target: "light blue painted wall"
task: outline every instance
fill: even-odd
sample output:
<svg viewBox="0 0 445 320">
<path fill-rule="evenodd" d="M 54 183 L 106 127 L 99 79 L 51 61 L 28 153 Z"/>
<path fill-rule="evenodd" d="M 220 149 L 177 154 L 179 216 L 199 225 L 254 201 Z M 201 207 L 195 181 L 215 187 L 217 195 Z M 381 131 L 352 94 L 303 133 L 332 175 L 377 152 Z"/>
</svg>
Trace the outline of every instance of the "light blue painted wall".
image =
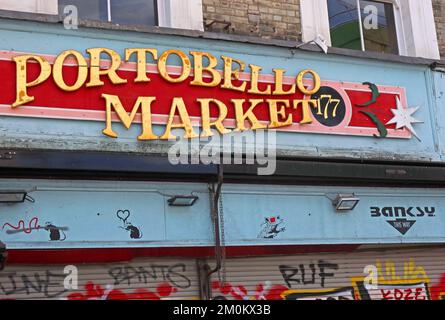
<svg viewBox="0 0 445 320">
<path fill-rule="evenodd" d="M 28 201 L 17 204 L 0 204 L 0 222 L 2 230 L 0 239 L 11 248 L 54 247 L 86 247 L 155 246 L 185 246 L 189 244 L 208 244 L 211 230 L 208 189 L 206 184 L 145 183 L 133 182 L 86 182 L 64 181 L 23 181 L 19 180 L 9 181 L 3 180 L 0 189 L 17 190 L 33 190 L 29 193 L 35 200 L 34 204 Z M 21 219 L 29 228 L 29 222 L 33 217 L 38 217 L 38 224 L 44 227 L 47 221 L 58 227 L 66 227 L 66 241 L 50 241 L 49 231 L 41 229 L 33 230 L 29 233 L 22 232 L 8 235 L 7 230 L 15 230 L 5 222 L 17 228 Z M 168 195 L 183 195 L 192 193 L 200 197 L 193 207 L 169 207 L 167 203 Z M 141 231 L 141 239 L 132 239 L 129 231 L 122 229 L 124 222 L 116 216 L 119 210 L 128 210 L 130 215 L 126 220 Z M 126 217 L 127 213 L 119 213 L 122 218 Z M 61 240 L 65 237 L 61 233 Z"/>
<path fill-rule="evenodd" d="M 20 180 L 0 180 L 0 189 L 22 189 L 31 190 L 30 194 L 36 203 L 0 204 L 0 239 L 10 248 L 28 249 L 33 248 L 123 247 L 157 247 L 210 246 L 214 245 L 212 223 L 210 218 L 208 189 L 206 184 L 127 182 L 63 181 Z M 422 243 L 445 242 L 445 190 L 429 189 L 394 189 L 323 187 L 248 185 L 227 185 L 223 189 L 223 210 L 226 245 L 278 245 L 301 244 L 329 244 Z M 435 207 L 434 216 L 412 217 L 405 218 L 416 222 L 404 236 L 389 224 L 395 217 L 372 217 L 370 207 L 414 207 L 413 213 L 417 212 L 415 207 Z M 32 217 L 37 217 L 41 227 L 48 221 L 59 227 L 67 227 L 65 241 L 51 241 L 47 230 L 40 229 L 27 233 L 8 234 L 7 230 L 14 230 L 7 223 L 17 227 L 21 219 L 27 228 Z M 353 192 L 361 199 L 354 211 L 342 213 L 336 212 L 329 199 L 335 194 Z M 190 194 L 194 192 L 200 198 L 193 207 L 171 207 L 167 205 L 167 194 Z M 278 216 L 285 229 L 272 239 L 265 239 L 261 233 L 266 218 Z M 129 210 L 131 215 L 127 220 L 142 231 L 142 239 L 131 239 L 129 232 L 120 228 L 123 222 L 116 217 L 117 210 Z"/>
<path fill-rule="evenodd" d="M 223 41 L 199 39 L 176 36 L 90 29 L 66 30 L 60 25 L 4 20 L 0 20 L 0 49 L 38 53 L 57 54 L 66 49 L 75 49 L 83 52 L 90 47 L 106 47 L 114 49 L 122 55 L 125 48 L 132 47 L 154 47 L 161 51 L 172 48 L 178 48 L 185 51 L 196 50 L 208 51 L 217 56 L 222 54 L 229 55 L 247 62 L 263 66 L 265 73 L 271 73 L 273 68 L 283 68 L 287 70 L 287 74 L 295 76 L 301 69 L 312 68 L 320 74 L 322 79 L 358 82 L 368 81 L 383 85 L 401 86 L 407 89 L 409 106 L 421 106 L 420 110 L 415 114 L 416 118 L 423 120 L 424 124 L 416 124 L 415 127 L 422 141 L 415 139 L 377 139 L 370 137 L 362 137 L 314 134 L 278 133 L 278 153 L 282 155 L 402 160 L 442 161 L 444 153 L 439 147 L 439 136 L 443 129 L 442 120 L 435 120 L 434 106 L 435 102 L 433 85 L 443 86 L 443 82 L 436 84 L 430 70 L 425 66 L 393 63 L 371 60 L 290 50 L 276 47 Z M 169 143 L 157 142 L 138 142 L 136 138 L 140 128 L 136 125 L 127 131 L 119 124 L 115 125 L 120 139 L 114 140 L 101 134 L 105 123 L 99 122 L 17 118 L 13 117 L 0 117 L 0 148 L 26 147 L 50 149 L 91 150 L 153 152 L 164 152 Z M 160 128 L 156 128 L 156 132 L 162 132 Z"/>
<path fill-rule="evenodd" d="M 323 79 L 359 82 L 369 81 L 384 85 L 406 86 L 409 106 L 422 106 L 415 116 L 425 122 L 415 127 L 422 140 L 378 139 L 367 137 L 286 133 L 280 132 L 277 137 L 279 153 L 284 155 L 378 159 L 398 159 L 430 161 L 444 161 L 445 150 L 443 138 L 445 118 L 443 90 L 445 86 L 444 74 L 432 72 L 426 67 L 296 51 L 268 46 L 161 35 L 88 29 L 64 30 L 62 26 L 0 19 L 0 49 L 49 54 L 57 54 L 66 49 L 84 50 L 90 47 L 109 47 L 121 53 L 128 47 L 156 47 L 161 51 L 172 48 L 208 51 L 215 55 L 225 54 L 264 67 L 264 72 L 270 73 L 273 67 L 285 68 L 290 76 L 305 68 L 314 68 Z M 0 189 L 37 189 L 30 193 L 37 202 L 10 205 L 0 204 L 0 227 L 7 223 L 17 226 L 20 219 L 27 223 L 34 217 L 38 217 L 41 225 L 48 221 L 58 226 L 68 226 L 66 241 L 50 241 L 48 232 L 41 229 L 29 233 L 7 234 L 8 226 L 0 230 L 0 239 L 11 248 L 57 248 L 143 246 L 213 246 L 212 225 L 209 214 L 208 190 L 205 184 L 158 183 L 0 180 Z M 445 238 L 445 219 L 443 215 L 445 191 L 436 189 L 393 189 L 306 187 L 246 186 L 225 185 L 223 191 L 226 243 L 232 245 L 316 244 L 350 243 L 410 243 L 443 242 Z M 159 142 L 139 142 L 135 139 L 140 129 L 136 126 L 127 131 L 116 125 L 120 138 L 116 140 L 101 135 L 104 124 L 99 122 L 0 117 L 0 148 L 26 148 L 70 150 L 126 151 L 150 153 L 165 152 L 170 144 Z M 396 218 L 371 217 L 370 206 L 436 207 L 435 217 L 407 218 L 416 221 L 406 234 L 402 235 L 387 222 Z M 337 214 L 325 194 L 353 191 L 362 199 L 353 212 Z M 160 194 L 186 194 L 193 191 L 201 197 L 195 206 L 188 208 L 173 208 L 166 205 L 166 197 Z M 281 216 L 285 230 L 272 239 L 263 239 L 258 237 L 266 217 Z M 128 220 L 142 231 L 142 239 L 130 239 L 128 231 L 118 228 L 123 225 L 116 215 L 116 211 L 126 209 L 132 213 Z"/>
</svg>

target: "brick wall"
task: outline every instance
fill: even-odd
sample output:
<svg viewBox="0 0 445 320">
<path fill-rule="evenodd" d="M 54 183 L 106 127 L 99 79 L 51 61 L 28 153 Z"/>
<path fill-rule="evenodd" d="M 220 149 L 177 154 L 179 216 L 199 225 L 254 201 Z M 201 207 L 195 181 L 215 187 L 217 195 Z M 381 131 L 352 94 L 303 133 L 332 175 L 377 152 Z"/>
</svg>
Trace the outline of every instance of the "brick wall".
<svg viewBox="0 0 445 320">
<path fill-rule="evenodd" d="M 267 39 L 278 39 L 299 41 L 301 39 L 300 12 L 300 0 L 203 0 L 203 12 L 205 31 L 224 32 L 232 34 L 258 36 Z"/>
<path fill-rule="evenodd" d="M 442 59 L 445 59 L 445 0 L 433 0 L 433 8 L 435 17 L 437 33 L 438 35 L 438 39 L 440 52 Z"/>
</svg>

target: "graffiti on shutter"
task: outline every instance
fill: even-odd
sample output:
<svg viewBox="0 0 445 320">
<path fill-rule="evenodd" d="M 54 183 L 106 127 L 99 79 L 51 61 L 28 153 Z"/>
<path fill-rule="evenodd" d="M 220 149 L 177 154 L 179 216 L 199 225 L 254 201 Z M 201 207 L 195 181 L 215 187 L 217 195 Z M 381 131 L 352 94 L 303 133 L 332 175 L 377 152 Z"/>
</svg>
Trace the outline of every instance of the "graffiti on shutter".
<svg viewBox="0 0 445 320">
<path fill-rule="evenodd" d="M 197 299 L 199 296 L 196 266 L 194 260 L 135 260 L 130 263 L 106 264 L 89 264 L 70 266 L 69 270 L 75 270 L 76 276 L 66 271 L 66 265 L 29 266 L 9 265 L 0 273 L 0 299 L 66 299 L 70 300 L 109 299 L 117 299 L 121 300 L 134 299 L 158 300 L 165 299 Z M 74 280 L 67 285 L 66 279 Z"/>
<path fill-rule="evenodd" d="M 234 259 L 227 260 L 227 283 L 212 281 L 213 299 L 258 300 L 412 300 L 438 300 L 445 299 L 445 248 L 435 249 L 410 250 L 360 251 L 352 253 L 318 254 L 256 258 Z"/>
</svg>

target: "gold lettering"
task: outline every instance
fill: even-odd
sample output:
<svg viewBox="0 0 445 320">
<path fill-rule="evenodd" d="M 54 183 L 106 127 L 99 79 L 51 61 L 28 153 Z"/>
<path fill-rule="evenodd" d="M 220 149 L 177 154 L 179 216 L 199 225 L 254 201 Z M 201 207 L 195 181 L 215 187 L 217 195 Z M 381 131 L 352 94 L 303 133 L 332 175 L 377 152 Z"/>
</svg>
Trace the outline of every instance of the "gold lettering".
<svg viewBox="0 0 445 320">
<path fill-rule="evenodd" d="M 262 94 L 267 95 L 271 94 L 271 87 L 268 83 L 264 91 L 260 91 L 258 87 L 259 81 L 259 74 L 262 69 L 260 66 L 250 64 L 249 66 L 251 69 L 251 78 L 250 89 L 247 91 L 252 94 Z"/>
<path fill-rule="evenodd" d="M 40 84 L 49 78 L 51 74 L 51 66 L 47 60 L 42 57 L 35 55 L 23 55 L 21 56 L 13 57 L 13 59 L 16 64 L 16 99 L 12 106 L 13 108 L 35 100 L 34 96 L 28 96 L 27 89 L 30 87 Z M 27 80 L 27 64 L 28 60 L 33 60 L 37 61 L 40 67 L 40 73 L 38 77 L 32 81 L 28 83 Z"/>
<path fill-rule="evenodd" d="M 224 62 L 224 81 L 222 86 L 221 87 L 225 89 L 226 89 L 244 92 L 246 88 L 246 82 L 244 82 L 240 85 L 238 86 L 234 86 L 232 82 L 232 78 L 235 80 L 239 80 L 239 75 L 240 71 L 244 71 L 245 67 L 245 63 L 239 60 L 229 57 L 225 56 L 221 56 Z M 238 64 L 240 68 L 235 70 L 231 69 L 234 62 Z"/>
<path fill-rule="evenodd" d="M 189 138 L 195 138 L 199 136 L 195 133 L 190 120 L 183 98 L 179 97 L 175 97 L 173 100 L 168 120 L 164 134 L 159 138 L 162 140 L 176 140 L 176 136 L 171 134 L 171 128 L 184 128 L 185 132 L 184 138 L 188 139 Z M 174 119 L 176 112 L 178 109 L 178 113 L 181 120 L 181 124 L 173 124 Z"/>
<path fill-rule="evenodd" d="M 125 61 L 129 61 L 130 58 L 132 54 L 136 53 L 137 65 L 137 76 L 134 81 L 137 82 L 149 82 L 150 80 L 147 76 L 146 72 L 147 64 L 147 53 L 151 54 L 154 60 L 158 59 L 157 55 L 157 51 L 156 49 L 144 48 L 130 48 L 125 50 Z"/>
<path fill-rule="evenodd" d="M 191 70 L 191 65 L 190 60 L 186 54 L 183 51 L 171 49 L 164 52 L 160 57 L 158 63 L 158 70 L 161 76 L 167 81 L 173 83 L 179 83 L 183 81 L 189 77 Z M 182 63 L 182 71 L 179 77 L 174 78 L 170 76 L 167 70 L 167 60 L 170 54 L 175 54 L 181 59 Z"/>
<path fill-rule="evenodd" d="M 296 84 L 294 83 L 288 91 L 284 91 L 283 86 L 283 78 L 285 71 L 284 69 L 272 69 L 275 74 L 275 89 L 273 92 L 274 95 L 282 95 L 295 94 Z"/>
<path fill-rule="evenodd" d="M 117 135 L 112 129 L 112 116 L 111 112 L 112 108 L 113 108 L 126 128 L 129 129 L 136 116 L 137 111 L 141 106 L 142 130 L 142 134 L 138 136 L 138 140 L 154 140 L 158 138 L 157 136 L 153 134 L 152 128 L 151 115 L 151 103 L 157 99 L 154 97 L 139 97 L 134 105 L 130 115 L 126 112 L 118 96 L 114 95 L 102 94 L 102 97 L 106 99 L 106 128 L 102 132 L 106 135 L 117 139 Z"/>
<path fill-rule="evenodd" d="M 193 51 L 189 53 L 194 57 L 194 79 L 191 83 L 191 85 L 194 85 L 208 87 L 214 87 L 220 84 L 221 80 L 221 75 L 215 68 L 218 62 L 216 58 L 212 55 L 208 53 L 202 52 L 195 52 Z M 206 72 L 212 75 L 212 82 L 204 82 L 203 76 L 204 72 Z M 204 55 L 209 60 L 209 64 L 207 67 L 203 67 L 203 59 Z"/>
<path fill-rule="evenodd" d="M 243 99 L 233 99 L 231 100 L 235 107 L 235 114 L 237 127 L 236 127 L 235 131 L 245 131 L 249 129 L 245 127 L 245 120 L 249 120 L 251 124 L 251 130 L 262 129 L 267 128 L 267 125 L 262 125 L 254 114 L 253 110 L 256 106 L 265 101 L 261 99 L 250 99 L 250 108 L 244 112 L 243 107 L 245 100 Z"/>
<path fill-rule="evenodd" d="M 306 70 L 301 71 L 298 75 L 296 80 L 298 88 L 303 94 L 307 95 L 311 95 L 317 93 L 321 86 L 321 80 L 319 75 L 314 71 L 310 69 L 306 69 Z M 303 80 L 304 76 L 308 73 L 312 75 L 314 84 L 313 83 L 313 88 L 311 89 L 306 88 L 303 83 Z"/>
<path fill-rule="evenodd" d="M 318 100 L 312 99 L 304 100 L 306 99 L 299 99 L 293 101 L 293 108 L 297 110 L 298 105 L 302 104 L 302 114 L 303 116 L 301 122 L 300 120 L 300 124 L 305 124 L 312 123 L 313 120 L 311 110 L 310 108 L 311 106 L 316 108 L 318 105 Z"/>
<path fill-rule="evenodd" d="M 86 59 L 78 51 L 72 50 L 68 50 L 61 53 L 56 59 L 54 63 L 53 70 L 53 78 L 55 82 L 59 88 L 65 91 L 73 91 L 77 90 L 86 82 L 88 75 L 88 68 Z M 77 62 L 78 69 L 78 73 L 76 81 L 73 85 L 70 86 L 65 83 L 63 76 L 63 65 L 67 57 L 74 56 Z"/>
<path fill-rule="evenodd" d="M 227 107 L 224 103 L 216 99 L 197 99 L 198 103 L 199 101 L 201 105 L 202 129 L 201 137 L 206 137 L 213 136 L 213 132 L 211 131 L 211 127 L 213 126 L 218 130 L 220 134 L 226 134 L 231 132 L 231 130 L 224 128 L 223 122 L 226 117 L 228 112 Z M 218 106 L 219 111 L 219 115 L 217 119 L 213 122 L 210 121 L 210 103 L 213 103 Z"/>
<path fill-rule="evenodd" d="M 121 59 L 118 53 L 113 50 L 104 48 L 91 48 L 86 50 L 89 54 L 91 58 L 90 65 L 90 81 L 86 85 L 87 87 L 91 87 L 104 85 L 104 82 L 100 80 L 100 75 L 108 75 L 110 81 L 114 84 L 120 84 L 127 83 L 127 80 L 119 77 L 116 72 L 121 64 Z M 106 54 L 111 57 L 111 63 L 109 69 L 101 69 L 100 65 L 102 52 Z"/>
<path fill-rule="evenodd" d="M 267 101 L 269 105 L 270 119 L 270 123 L 268 127 L 270 128 L 274 128 L 288 126 L 292 124 L 292 114 L 288 115 L 286 120 L 283 123 L 282 120 L 286 118 L 285 109 L 290 107 L 290 103 L 289 100 L 280 100 L 268 99 Z M 280 106 L 278 105 L 283 104 Z"/>
</svg>

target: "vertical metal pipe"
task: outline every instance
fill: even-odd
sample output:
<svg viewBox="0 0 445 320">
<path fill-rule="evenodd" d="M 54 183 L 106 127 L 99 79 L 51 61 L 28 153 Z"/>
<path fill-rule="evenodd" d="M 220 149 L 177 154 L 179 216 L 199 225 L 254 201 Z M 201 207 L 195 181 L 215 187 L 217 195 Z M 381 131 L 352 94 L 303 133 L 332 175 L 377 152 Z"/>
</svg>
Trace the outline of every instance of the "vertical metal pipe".
<svg viewBox="0 0 445 320">
<path fill-rule="evenodd" d="M 199 285 L 199 294 L 200 300 L 210 300 L 211 298 L 211 287 L 208 275 L 210 271 L 210 267 L 205 259 L 198 259 L 197 262 L 197 266 Z"/>
<path fill-rule="evenodd" d="M 0 240 L 0 271 L 3 270 L 6 263 L 7 255 L 6 245 L 2 242 Z"/>
<path fill-rule="evenodd" d="M 107 0 L 107 14 L 108 22 L 111 22 L 112 21 L 111 12 L 111 0 Z"/>
<path fill-rule="evenodd" d="M 362 51 L 365 51 L 364 35 L 363 28 L 362 17 L 360 7 L 360 0 L 356 0 L 358 15 L 359 23 L 360 35 L 361 45 Z"/>
<path fill-rule="evenodd" d="M 210 190 L 210 202 L 211 216 L 214 222 L 215 246 L 215 251 L 216 265 L 214 269 L 209 271 L 207 275 L 207 281 L 206 286 L 210 288 L 211 275 L 219 271 L 221 268 L 222 263 L 221 262 L 221 247 L 220 228 L 220 224 L 219 222 L 220 218 L 218 206 L 221 189 L 223 181 L 223 172 L 222 165 L 218 165 L 218 181 L 216 190 L 214 184 L 211 185 Z M 211 290 L 209 290 L 208 297 L 210 299 L 212 298 L 211 294 Z"/>
</svg>

